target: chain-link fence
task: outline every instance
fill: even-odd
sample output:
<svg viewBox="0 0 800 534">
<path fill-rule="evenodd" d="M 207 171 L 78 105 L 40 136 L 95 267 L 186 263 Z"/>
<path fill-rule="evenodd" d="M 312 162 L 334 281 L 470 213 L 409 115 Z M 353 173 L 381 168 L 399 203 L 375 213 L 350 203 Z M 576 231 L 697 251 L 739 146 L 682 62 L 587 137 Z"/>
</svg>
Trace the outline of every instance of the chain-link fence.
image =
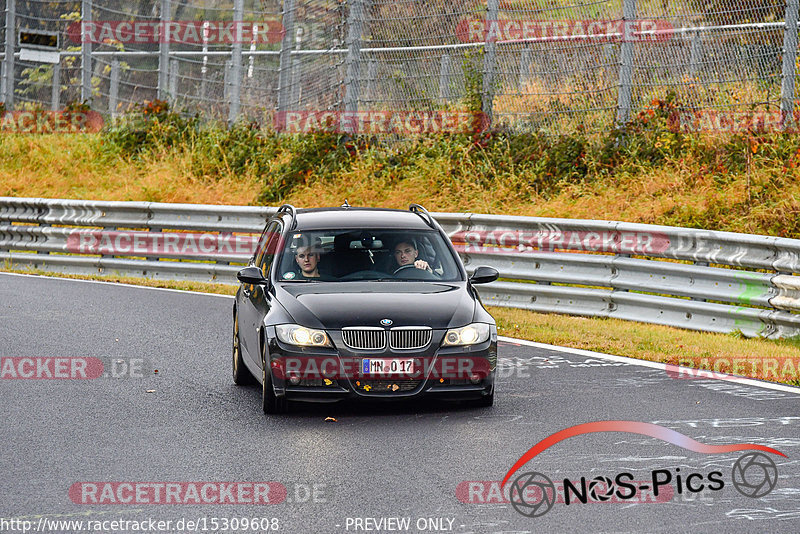
<svg viewBox="0 0 800 534">
<path fill-rule="evenodd" d="M 581 126 L 588 131 L 603 131 L 672 91 L 686 108 L 730 111 L 767 110 L 791 113 L 796 100 L 798 0 L 606 0 L 183 0 L 2 0 L 2 98 L 6 109 L 60 109 L 70 102 L 88 102 L 93 110 L 116 115 L 143 101 L 166 98 L 179 108 L 232 122 L 241 118 L 270 123 L 278 112 L 436 111 L 468 110 L 485 114 L 493 125 L 524 131 L 570 132 Z"/>
</svg>

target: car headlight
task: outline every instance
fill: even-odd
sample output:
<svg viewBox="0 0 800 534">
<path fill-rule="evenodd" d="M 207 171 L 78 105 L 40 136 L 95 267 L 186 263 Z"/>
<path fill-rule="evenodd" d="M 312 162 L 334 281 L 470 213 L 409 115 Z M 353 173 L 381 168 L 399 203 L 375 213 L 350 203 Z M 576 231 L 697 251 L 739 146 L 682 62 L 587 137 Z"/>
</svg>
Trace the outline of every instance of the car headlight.
<svg viewBox="0 0 800 534">
<path fill-rule="evenodd" d="M 475 323 L 462 327 L 448 330 L 445 335 L 443 342 L 443 346 L 449 346 L 470 345 L 482 343 L 489 339 L 490 333 L 490 325 L 483 323 Z"/>
<path fill-rule="evenodd" d="M 290 324 L 286 325 L 276 325 L 276 332 L 278 339 L 282 342 L 293 345 L 301 346 L 324 347 L 331 347 L 332 345 L 328 336 L 325 331 L 307 328 L 296 324 Z"/>
</svg>

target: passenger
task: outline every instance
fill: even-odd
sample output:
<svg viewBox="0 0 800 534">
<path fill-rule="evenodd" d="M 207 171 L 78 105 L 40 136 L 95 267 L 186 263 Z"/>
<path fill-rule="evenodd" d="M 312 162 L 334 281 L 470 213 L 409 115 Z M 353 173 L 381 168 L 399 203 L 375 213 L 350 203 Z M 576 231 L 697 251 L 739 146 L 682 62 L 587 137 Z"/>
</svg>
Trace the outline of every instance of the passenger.
<svg viewBox="0 0 800 534">
<path fill-rule="evenodd" d="M 426 261 L 418 258 L 419 254 L 415 241 L 412 239 L 404 239 L 395 244 L 393 253 L 397 266 L 394 273 L 408 265 L 412 265 L 416 268 L 433 273 L 433 271 Z"/>
<path fill-rule="evenodd" d="M 319 265 L 320 255 L 316 247 L 308 246 L 300 246 L 295 251 L 295 260 L 300 268 L 300 278 L 320 278 L 320 275 L 318 267 Z"/>
</svg>

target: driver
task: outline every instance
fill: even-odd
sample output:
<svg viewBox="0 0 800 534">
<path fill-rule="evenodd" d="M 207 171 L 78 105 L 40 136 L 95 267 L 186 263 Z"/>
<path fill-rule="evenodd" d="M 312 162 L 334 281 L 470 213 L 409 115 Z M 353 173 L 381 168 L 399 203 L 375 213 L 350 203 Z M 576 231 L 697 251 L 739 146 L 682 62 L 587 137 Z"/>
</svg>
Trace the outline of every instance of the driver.
<svg viewBox="0 0 800 534">
<path fill-rule="evenodd" d="M 427 262 L 418 258 L 419 254 L 416 244 L 413 239 L 403 239 L 395 244 L 393 254 L 399 269 L 407 265 L 413 265 L 415 268 L 428 271 L 428 272 L 433 273 L 433 271 Z"/>
</svg>

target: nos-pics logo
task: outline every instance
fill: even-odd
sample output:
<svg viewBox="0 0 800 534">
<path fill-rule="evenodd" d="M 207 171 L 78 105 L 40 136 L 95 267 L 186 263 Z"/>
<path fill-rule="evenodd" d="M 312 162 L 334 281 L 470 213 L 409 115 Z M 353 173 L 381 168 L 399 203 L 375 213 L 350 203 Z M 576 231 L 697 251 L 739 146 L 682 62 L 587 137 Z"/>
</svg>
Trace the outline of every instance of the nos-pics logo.
<svg viewBox="0 0 800 534">
<path fill-rule="evenodd" d="M 510 502 L 516 511 L 528 517 L 539 517 L 550 511 L 557 502 L 562 502 L 566 505 L 614 500 L 623 502 L 636 499 L 641 491 L 650 491 L 658 498 L 659 492 L 694 493 L 721 491 L 729 481 L 740 494 L 752 498 L 760 498 L 771 492 L 777 484 L 777 465 L 766 453 L 787 456 L 776 449 L 756 444 L 709 445 L 701 443 L 676 431 L 650 423 L 630 421 L 599 421 L 574 426 L 560 431 L 542 440 L 524 454 L 506 474 L 500 486 L 505 486 L 514 474 L 533 458 L 548 448 L 570 437 L 597 432 L 624 432 L 650 436 L 698 453 L 713 454 L 748 451 L 736 461 L 728 477 L 721 471 L 701 472 L 683 471 L 679 468 L 653 470 L 645 480 L 635 481 L 632 473 L 624 472 L 574 480 L 566 479 L 555 484 L 547 475 L 535 471 L 525 472 L 514 479 L 509 489 Z"/>
</svg>

